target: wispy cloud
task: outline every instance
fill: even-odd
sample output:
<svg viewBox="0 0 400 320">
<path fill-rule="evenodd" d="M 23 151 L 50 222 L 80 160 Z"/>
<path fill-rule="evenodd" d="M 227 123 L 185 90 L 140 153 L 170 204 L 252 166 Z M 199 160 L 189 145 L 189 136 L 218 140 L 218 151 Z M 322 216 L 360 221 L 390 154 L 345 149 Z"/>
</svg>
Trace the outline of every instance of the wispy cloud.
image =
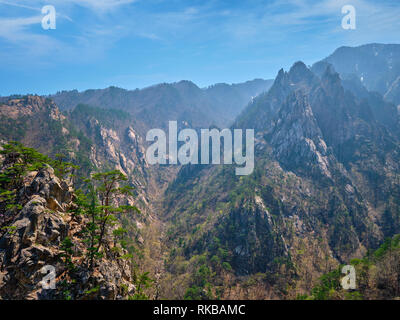
<svg viewBox="0 0 400 320">
<path fill-rule="evenodd" d="M 270 36 L 283 37 L 290 36 L 294 32 L 303 32 L 309 30 L 315 30 L 313 35 L 317 36 L 322 33 L 326 36 L 338 29 L 342 32 L 341 25 L 341 8 L 345 5 L 349 4 L 349 0 L 324 0 L 320 1 L 304 0 L 280 0 L 262 4 L 258 7 L 243 13 L 237 12 L 231 12 L 230 17 L 230 21 L 225 26 L 226 32 L 239 39 L 248 40 L 254 39 L 258 40 L 262 39 L 261 35 L 266 33 Z M 400 9 L 399 5 L 394 6 L 391 2 L 385 1 L 378 2 L 369 0 L 354 0 L 350 2 L 356 9 L 358 21 L 362 23 L 358 29 L 358 35 L 362 34 L 369 35 L 372 29 L 379 33 L 384 29 L 393 33 L 397 31 L 392 24 L 397 20 L 397 24 L 399 23 Z"/>
<path fill-rule="evenodd" d="M 12 2 L 8 0 L 0 0 L 0 5 L 5 4 L 32 10 L 40 10 L 42 5 L 51 3 L 56 6 L 58 14 L 68 20 L 72 21 L 68 14 L 73 7 L 83 7 L 89 9 L 95 14 L 101 14 L 97 19 L 90 19 L 81 24 L 81 36 L 99 37 L 100 41 L 107 37 L 139 37 L 157 41 L 171 42 L 187 39 L 191 41 L 204 41 L 218 39 L 236 46 L 250 43 L 282 41 L 296 33 L 312 32 L 312 36 L 328 36 L 340 31 L 341 7 L 349 2 L 348 0 L 289 0 L 253 1 L 244 9 L 244 5 L 237 7 L 221 6 L 214 0 L 205 0 L 200 4 L 194 5 L 187 1 L 171 0 L 173 4 L 179 3 L 182 5 L 153 11 L 139 8 L 145 1 L 129 0 L 16 0 Z M 366 40 L 369 36 L 384 32 L 391 34 L 398 31 L 393 26 L 399 26 L 400 6 L 393 5 L 393 1 L 352 0 L 351 3 L 356 7 L 360 26 L 355 35 Z M 7 27 L 0 32 L 0 37 L 8 39 L 22 39 L 24 31 L 26 36 L 32 36 L 29 26 L 38 20 L 37 16 L 23 20 L 15 17 L 14 30 L 10 16 L 2 22 Z M 137 8 L 124 12 L 123 7 L 135 3 L 139 4 Z M 153 3 L 155 8 L 165 2 L 154 0 L 146 0 L 146 3 Z M 104 17 L 105 12 L 112 15 Z M 16 32 L 19 37 L 15 37 Z"/>
<path fill-rule="evenodd" d="M 56 56 L 59 61 L 69 59 L 86 60 L 88 55 L 99 56 L 106 48 L 119 38 L 115 36 L 120 28 L 102 18 L 105 13 L 113 13 L 125 5 L 131 4 L 137 0 L 71 0 L 67 1 L 61 0 L 16 0 L 12 2 L 5 0 L 0 0 L 0 7 L 12 7 L 16 10 L 0 10 L 0 42 L 8 43 L 11 50 L 4 51 L 0 54 L 7 63 L 21 64 L 29 53 L 29 59 L 36 64 L 40 65 L 54 61 Z M 62 20 L 72 23 L 65 27 L 72 32 L 45 31 L 40 27 L 43 18 L 42 7 L 48 4 L 55 5 L 57 13 L 57 28 Z M 74 21 L 67 13 L 74 13 L 74 7 L 83 7 L 88 9 L 88 16 L 93 15 L 98 17 L 85 21 Z M 46 60 L 45 57 L 52 57 Z"/>
<path fill-rule="evenodd" d="M 113 10 L 120 7 L 138 1 L 136 0 L 67 0 L 69 1 L 63 0 L 15 0 L 13 3 L 14 6 L 18 6 L 28 8 L 34 5 L 42 6 L 46 4 L 50 4 L 59 7 L 77 6 L 89 8 L 97 12 L 102 13 L 106 11 Z M 8 1 L 0 1 L 4 3 L 7 2 L 10 4 Z"/>
<path fill-rule="evenodd" d="M 36 11 L 40 11 L 40 9 L 36 7 L 34 7 L 27 5 L 16 2 L 12 2 L 0 0 L 0 4 L 3 4 L 15 7 L 27 9 Z"/>
<path fill-rule="evenodd" d="M 137 0 L 73 0 L 76 4 L 84 6 L 87 6 L 95 9 L 104 10 L 110 9 L 118 7 L 135 2 Z"/>
</svg>

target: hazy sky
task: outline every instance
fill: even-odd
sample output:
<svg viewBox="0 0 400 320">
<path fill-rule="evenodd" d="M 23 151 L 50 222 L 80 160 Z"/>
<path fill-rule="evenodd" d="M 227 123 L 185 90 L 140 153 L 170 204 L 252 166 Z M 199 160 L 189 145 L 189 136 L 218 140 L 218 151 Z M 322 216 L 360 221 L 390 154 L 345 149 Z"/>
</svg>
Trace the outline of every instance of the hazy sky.
<svg viewBox="0 0 400 320">
<path fill-rule="evenodd" d="M 60 90 L 102 88 L 112 85 L 130 89 L 139 88 L 162 82 L 172 82 L 184 79 L 192 81 L 201 87 L 220 82 L 235 83 L 257 78 L 273 78 L 281 67 L 288 69 L 295 61 L 302 60 L 308 65 L 325 57 L 342 45 L 354 46 L 372 42 L 389 43 L 400 43 L 400 0 L 324 0 L 320 1 L 304 0 L 223 0 L 50 0 L 0 0 L 0 96 L 15 93 L 28 93 L 49 94 Z M 342 15 L 341 8 L 348 3 L 356 8 L 357 30 L 344 30 L 341 26 Z M 41 22 L 43 15 L 41 10 L 44 5 L 53 5 L 57 12 L 56 30 L 43 30 Z"/>
</svg>

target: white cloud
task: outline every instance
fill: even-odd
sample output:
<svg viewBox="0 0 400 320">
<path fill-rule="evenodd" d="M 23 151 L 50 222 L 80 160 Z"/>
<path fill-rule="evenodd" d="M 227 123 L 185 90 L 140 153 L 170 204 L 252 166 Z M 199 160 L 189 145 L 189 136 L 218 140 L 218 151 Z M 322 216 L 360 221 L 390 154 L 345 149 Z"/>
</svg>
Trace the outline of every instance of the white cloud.
<svg viewBox="0 0 400 320">
<path fill-rule="evenodd" d="M 344 39 L 350 34 L 354 37 L 358 37 L 368 42 L 375 34 L 375 39 L 381 36 L 390 36 L 394 39 L 400 27 L 400 6 L 387 1 L 357 0 L 324 0 L 320 1 L 308 0 L 275 0 L 250 9 L 244 12 L 231 10 L 227 22 L 222 27 L 226 33 L 239 41 L 279 41 L 298 32 L 310 32 L 311 36 L 317 37 L 322 36 L 327 37 L 338 32 L 344 32 L 341 28 L 342 7 L 350 3 L 356 8 L 358 27 L 356 32 L 343 34 Z"/>
</svg>

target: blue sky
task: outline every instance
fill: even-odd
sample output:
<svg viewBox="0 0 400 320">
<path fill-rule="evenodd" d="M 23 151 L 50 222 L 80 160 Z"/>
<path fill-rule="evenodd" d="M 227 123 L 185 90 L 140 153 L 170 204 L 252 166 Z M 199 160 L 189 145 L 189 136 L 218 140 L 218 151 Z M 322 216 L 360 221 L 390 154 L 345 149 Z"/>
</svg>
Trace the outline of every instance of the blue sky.
<svg viewBox="0 0 400 320">
<path fill-rule="evenodd" d="M 49 94 L 61 90 L 101 88 L 113 85 L 129 89 L 141 88 L 157 83 L 190 80 L 202 87 L 221 82 L 234 83 L 257 78 L 274 78 L 280 68 L 289 68 L 295 61 L 302 60 L 308 65 L 325 57 L 342 45 L 354 46 L 372 42 L 389 43 L 400 43 L 400 0 L 323 0 L 319 1 L 305 0 L 201 0 L 4 0 L 0 0 L 0 95 L 19 93 Z M 341 9 L 347 3 L 357 8 L 357 30 L 344 30 L 341 26 Z M 44 31 L 41 26 L 42 15 L 41 8 L 48 4 L 53 5 L 57 12 L 57 29 Z"/>
</svg>

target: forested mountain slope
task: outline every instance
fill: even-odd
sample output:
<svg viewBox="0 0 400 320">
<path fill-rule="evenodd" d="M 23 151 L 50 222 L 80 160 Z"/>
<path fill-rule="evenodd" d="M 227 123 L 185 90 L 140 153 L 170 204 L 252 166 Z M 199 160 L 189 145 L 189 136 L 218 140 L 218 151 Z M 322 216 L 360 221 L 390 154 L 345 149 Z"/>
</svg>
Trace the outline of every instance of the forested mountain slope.
<svg viewBox="0 0 400 320">
<path fill-rule="evenodd" d="M 386 238 L 400 232 L 399 209 L 399 142 L 397 112 L 394 106 L 380 111 L 380 117 L 374 116 L 375 100 L 356 98 L 351 91 L 345 90 L 338 74 L 329 65 L 320 77 L 315 74 L 301 62 L 297 62 L 288 72 L 281 70 L 270 90 L 256 98 L 237 119 L 233 128 L 256 128 L 256 166 L 252 175 L 241 177 L 235 176 L 234 169 L 229 166 L 215 167 L 193 166 L 182 168 L 177 178 L 166 191 L 165 219 L 172 221 L 169 238 L 174 247 L 170 254 L 168 269 L 172 278 L 178 277 L 175 293 L 177 297 L 221 297 L 225 298 L 244 297 L 293 297 L 308 290 L 321 273 L 329 271 L 336 265 L 364 255 L 371 248 L 375 248 Z M 190 288 L 185 292 L 181 290 L 182 285 Z M 252 285 L 248 286 L 246 281 L 251 281 Z"/>
</svg>

